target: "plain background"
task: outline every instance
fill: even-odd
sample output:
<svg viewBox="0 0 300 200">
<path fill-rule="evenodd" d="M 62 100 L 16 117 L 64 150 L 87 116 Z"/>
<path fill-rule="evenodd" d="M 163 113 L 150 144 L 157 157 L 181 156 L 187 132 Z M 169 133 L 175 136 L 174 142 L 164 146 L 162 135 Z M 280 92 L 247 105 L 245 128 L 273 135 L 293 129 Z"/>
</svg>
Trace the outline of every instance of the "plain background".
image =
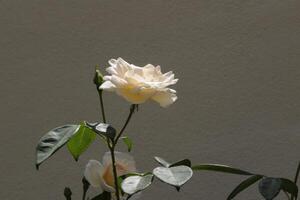
<svg viewBox="0 0 300 200">
<path fill-rule="evenodd" d="M 172 69 L 180 80 L 175 87 L 178 92 L 178 101 L 167 109 L 161 108 L 154 103 L 145 103 L 134 117 L 126 132 L 134 141 L 133 153 L 140 171 L 151 171 L 156 165 L 153 156 L 158 155 L 172 161 L 189 158 L 196 164 L 209 162 L 225 164 L 272 176 L 293 178 L 299 157 L 300 147 L 299 121 L 300 117 L 300 1 L 294 0 L 197 0 L 193 1 L 175 0 L 87 0 L 83 1 L 67 0 L 0 0 L 0 86 L 1 96 L 0 195 L 2 200 L 33 199 L 46 200 L 63 199 L 62 191 L 65 186 L 73 188 L 74 200 L 80 199 L 82 171 L 88 159 L 101 159 L 105 149 L 101 142 L 96 142 L 76 163 L 64 148 L 41 166 L 40 171 L 35 171 L 35 146 L 40 137 L 49 130 L 60 125 L 79 122 L 83 120 L 96 121 L 100 120 L 98 96 L 91 81 L 95 64 L 100 64 L 104 68 L 108 66 L 107 61 L 111 58 L 122 57 L 129 62 L 139 65 L 150 63 L 161 66 L 164 73 Z M 197 174 L 178 193 L 171 187 L 157 181 L 143 193 L 142 199 L 202 200 L 223 200 L 237 184 L 246 177 L 202 172 Z M 116 127 L 122 126 L 130 105 L 115 94 L 105 93 L 108 120 Z M 255 186 L 235 198 L 242 200 L 261 199 Z M 126 150 L 121 143 L 120 150 Z"/>
</svg>

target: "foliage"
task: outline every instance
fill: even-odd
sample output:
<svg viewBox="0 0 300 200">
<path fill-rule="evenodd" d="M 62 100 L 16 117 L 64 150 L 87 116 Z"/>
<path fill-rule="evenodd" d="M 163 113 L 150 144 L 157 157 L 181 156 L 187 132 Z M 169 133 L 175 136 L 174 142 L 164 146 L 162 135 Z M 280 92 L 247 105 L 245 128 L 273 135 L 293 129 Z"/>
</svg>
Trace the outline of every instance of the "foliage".
<svg viewBox="0 0 300 200">
<path fill-rule="evenodd" d="M 155 167 L 151 172 L 143 173 L 129 173 L 118 176 L 117 169 L 116 147 L 120 138 L 126 146 L 129 153 L 133 147 L 133 141 L 127 136 L 122 136 L 132 117 L 138 110 L 139 105 L 135 103 L 130 106 L 129 114 L 122 128 L 118 129 L 107 123 L 104 108 L 103 95 L 103 88 L 107 88 L 109 84 L 110 89 L 114 88 L 113 80 L 107 81 L 101 73 L 98 66 L 95 72 L 94 81 L 99 95 L 102 119 L 101 122 L 93 123 L 84 122 L 64 125 L 53 129 L 46 133 L 39 141 L 36 148 L 36 166 L 37 168 L 61 148 L 66 145 L 73 158 L 77 161 L 82 154 L 86 151 L 97 137 L 102 140 L 109 150 L 111 156 L 114 187 L 114 192 L 105 190 L 100 194 L 91 198 L 87 198 L 90 181 L 85 177 L 82 179 L 83 189 L 82 199 L 97 200 L 124 199 L 128 199 L 146 189 L 157 179 L 175 188 L 180 191 L 183 185 L 187 183 L 196 173 L 203 171 L 208 171 L 246 176 L 246 178 L 234 188 L 232 192 L 228 195 L 227 200 L 234 199 L 237 195 L 258 182 L 258 191 L 265 200 L 272 200 L 277 197 L 280 192 L 284 192 L 289 200 L 296 200 L 298 197 L 298 189 L 297 185 L 300 169 L 300 161 L 297 168 L 295 177 L 293 181 L 286 178 L 268 177 L 267 175 L 257 174 L 230 166 L 218 164 L 208 164 L 210 163 L 192 165 L 192 162 L 188 159 L 183 159 L 176 162 L 169 162 L 162 158 L 156 156 L 154 158 L 160 166 Z M 164 93 L 164 95 L 171 95 L 173 99 L 167 103 L 163 102 L 168 99 L 163 99 L 155 94 L 157 96 L 153 100 L 158 101 L 163 108 L 174 102 L 177 98 L 173 91 Z M 165 76 L 170 78 L 165 79 L 174 85 L 177 81 L 172 73 L 167 73 L 163 75 L 157 66 L 155 73 L 161 77 Z M 121 59 L 110 61 L 114 66 L 114 70 L 122 70 L 126 62 Z M 70 188 L 66 187 L 64 191 L 65 200 L 72 200 L 72 192 Z M 126 92 L 125 98 L 136 101 L 138 96 L 132 96 L 134 95 Z M 121 62 L 121 68 L 115 67 L 115 62 Z M 131 88 L 127 88 L 128 92 L 132 92 Z M 98 178 L 104 178 L 100 175 L 96 174 Z M 143 99 L 148 98 L 144 93 Z M 149 69 L 141 69 L 148 70 L 153 66 L 148 66 Z"/>
</svg>

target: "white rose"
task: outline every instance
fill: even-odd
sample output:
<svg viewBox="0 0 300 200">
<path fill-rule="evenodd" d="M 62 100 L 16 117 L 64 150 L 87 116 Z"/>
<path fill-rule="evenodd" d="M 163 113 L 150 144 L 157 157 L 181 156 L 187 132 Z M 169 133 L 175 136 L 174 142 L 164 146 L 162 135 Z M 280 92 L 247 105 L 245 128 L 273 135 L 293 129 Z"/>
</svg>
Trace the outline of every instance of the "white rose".
<svg viewBox="0 0 300 200">
<path fill-rule="evenodd" d="M 147 64 L 147 65 L 143 67 L 139 67 L 128 63 L 121 58 L 116 59 L 111 59 L 109 62 L 110 66 L 106 70 L 111 75 L 103 77 L 105 81 L 100 87 L 100 89 L 111 91 L 115 91 L 119 95 L 123 97 L 131 103 L 136 104 L 140 104 L 145 102 L 150 99 L 151 99 L 159 103 L 161 107 L 166 107 L 171 104 L 175 102 L 177 98 L 175 90 L 168 88 L 168 86 L 175 84 L 179 79 L 174 79 L 174 75 L 171 71 L 164 74 L 161 71 L 160 66 L 155 67 L 151 64 Z"/>
<path fill-rule="evenodd" d="M 96 187 L 105 191 L 114 193 L 115 192 L 115 188 L 113 172 L 112 165 L 111 156 L 110 152 L 106 152 L 103 157 L 102 164 L 98 161 L 94 160 L 90 160 L 86 166 L 84 173 L 84 176 L 89 183 L 94 187 Z M 120 176 L 130 173 L 136 172 L 135 162 L 132 156 L 126 153 L 119 152 L 115 152 L 116 167 L 117 169 L 117 175 Z"/>
</svg>

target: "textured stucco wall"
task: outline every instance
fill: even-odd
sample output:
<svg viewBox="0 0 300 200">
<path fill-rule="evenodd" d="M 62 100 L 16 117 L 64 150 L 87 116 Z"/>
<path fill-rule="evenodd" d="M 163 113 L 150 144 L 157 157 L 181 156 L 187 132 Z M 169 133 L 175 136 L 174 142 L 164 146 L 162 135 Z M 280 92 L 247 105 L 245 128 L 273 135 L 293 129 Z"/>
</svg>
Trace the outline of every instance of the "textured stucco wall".
<svg viewBox="0 0 300 200">
<path fill-rule="evenodd" d="M 140 65 L 151 63 L 161 65 L 164 71 L 173 70 L 180 80 L 176 87 L 179 98 L 178 102 L 167 109 L 163 109 L 151 102 L 140 107 L 140 111 L 134 117 L 127 131 L 135 143 L 133 154 L 141 171 L 150 171 L 156 164 L 151 157 L 159 155 L 173 161 L 187 157 L 196 163 L 211 162 L 227 164 L 275 176 L 293 176 L 300 150 L 299 122 L 300 118 L 300 0 L 216 0 L 212 1 L 200 0 L 191 1 L 173 0 L 148 1 L 144 0 L 88 0 L 82 1 L 60 0 L 0 0 L 0 107 L 1 111 L 0 168 L 0 195 L 2 200 L 33 199 L 46 200 L 63 199 L 62 192 L 64 186 L 70 186 L 74 191 L 76 199 L 80 199 L 81 189 L 80 180 L 84 166 L 89 158 L 100 159 L 105 149 L 100 142 L 95 143 L 81 158 L 76 164 L 65 149 L 60 151 L 43 165 L 38 173 L 34 167 L 34 148 L 39 138 L 50 129 L 59 125 L 85 120 L 96 121 L 100 118 L 98 110 L 99 106 L 97 94 L 91 82 L 94 64 L 106 66 L 109 58 L 121 56 L 130 62 Z M 142 195 L 144 200 L 159 199 L 222 200 L 244 177 L 209 173 L 199 173 L 178 193 L 172 188 L 157 181 Z M 128 104 L 113 94 L 107 94 L 105 98 L 109 119 L 117 127 L 121 126 L 128 111 Z M 260 199 L 254 187 L 241 195 L 237 199 L 249 200 Z"/>
</svg>

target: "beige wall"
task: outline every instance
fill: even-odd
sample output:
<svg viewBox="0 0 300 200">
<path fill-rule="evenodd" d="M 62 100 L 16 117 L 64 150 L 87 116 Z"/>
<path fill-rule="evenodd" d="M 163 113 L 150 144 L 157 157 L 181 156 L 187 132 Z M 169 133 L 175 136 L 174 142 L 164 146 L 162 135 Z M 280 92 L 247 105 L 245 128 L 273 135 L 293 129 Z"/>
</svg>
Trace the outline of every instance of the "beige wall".
<svg viewBox="0 0 300 200">
<path fill-rule="evenodd" d="M 95 63 L 106 67 L 108 58 L 121 56 L 131 62 L 140 65 L 151 63 L 161 65 L 164 71 L 173 70 L 181 81 L 176 86 L 179 98 L 178 102 L 167 109 L 162 109 L 152 103 L 141 106 L 127 132 L 135 142 L 133 153 L 141 171 L 150 171 L 156 164 L 151 157 L 159 155 L 173 161 L 188 157 L 195 163 L 211 162 L 227 164 L 275 176 L 293 177 L 300 150 L 299 122 L 300 118 L 300 54 L 300 2 L 295 0 L 248 0 L 244 1 L 236 0 L 195 1 L 169 0 L 152 1 L 138 0 L 119 1 L 115 0 L 79 1 L 63 0 L 57 1 L 19 0 L 0 0 L 0 104 L 1 112 L 0 167 L 0 194 L 2 200 L 34 199 L 45 200 L 63 199 L 62 192 L 64 186 L 70 186 L 74 191 L 76 199 L 80 199 L 81 189 L 80 180 L 84 166 L 89 158 L 99 159 L 105 150 L 99 141 L 83 155 L 78 163 L 74 162 L 65 149 L 60 151 L 43 165 L 38 173 L 34 169 L 34 150 L 36 142 L 48 130 L 59 125 L 87 120 L 96 121 L 100 118 L 97 94 L 91 82 Z M 179 193 L 158 181 L 142 195 L 144 200 L 160 199 L 221 200 L 241 181 L 243 177 L 209 173 L 198 173 Z M 121 126 L 127 113 L 128 104 L 113 94 L 106 94 L 105 99 L 109 113 L 108 118 L 117 127 Z M 249 200 L 260 199 L 254 188 L 242 194 L 237 199 Z"/>
</svg>

